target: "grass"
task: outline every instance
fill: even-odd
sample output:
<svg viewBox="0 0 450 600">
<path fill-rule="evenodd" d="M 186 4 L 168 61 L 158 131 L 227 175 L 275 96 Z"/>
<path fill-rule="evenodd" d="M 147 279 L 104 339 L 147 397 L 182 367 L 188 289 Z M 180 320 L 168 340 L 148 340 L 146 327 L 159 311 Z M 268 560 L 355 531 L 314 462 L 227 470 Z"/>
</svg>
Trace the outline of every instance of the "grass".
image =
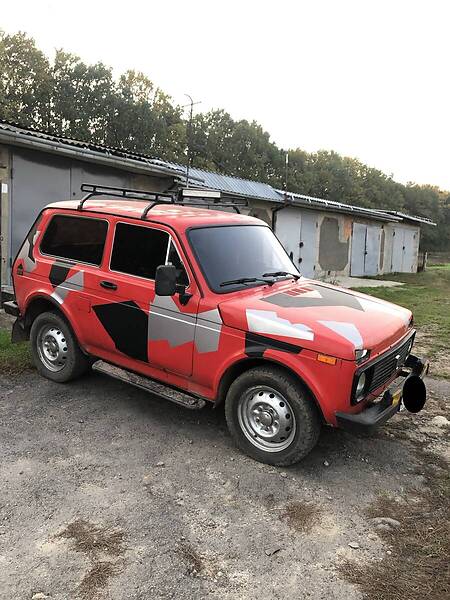
<svg viewBox="0 0 450 600">
<path fill-rule="evenodd" d="M 11 335 L 9 330 L 0 329 L 0 374 L 5 375 L 15 375 L 33 367 L 29 348 L 29 344 L 25 342 L 17 344 L 12 344 L 10 340 Z"/>
<path fill-rule="evenodd" d="M 418 333 L 416 341 L 416 352 L 422 352 L 432 360 L 431 372 L 439 376 L 450 377 L 450 264 L 428 267 L 425 272 L 414 274 L 406 274 L 388 275 L 377 278 L 402 282 L 406 285 L 389 288 L 374 288 L 366 287 L 357 289 L 362 292 L 405 307 L 413 312 Z"/>
</svg>

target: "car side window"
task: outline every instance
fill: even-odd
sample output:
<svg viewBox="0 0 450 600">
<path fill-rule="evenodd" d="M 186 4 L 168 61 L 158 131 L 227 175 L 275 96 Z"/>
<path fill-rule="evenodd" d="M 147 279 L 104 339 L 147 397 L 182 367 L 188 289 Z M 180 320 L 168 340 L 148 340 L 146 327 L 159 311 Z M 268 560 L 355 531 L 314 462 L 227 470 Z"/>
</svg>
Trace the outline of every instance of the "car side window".
<svg viewBox="0 0 450 600">
<path fill-rule="evenodd" d="M 177 270 L 177 283 L 187 287 L 189 284 L 189 279 L 186 271 L 182 261 L 180 257 L 176 247 L 171 239 L 167 258 L 167 262 L 175 266 Z"/>
<path fill-rule="evenodd" d="M 118 223 L 116 227 L 112 252 L 110 266 L 111 271 L 112 270 L 154 280 L 157 266 L 165 264 L 168 250 L 169 238 L 169 234 L 161 230 L 151 228 L 147 226 L 140 226 L 123 223 Z"/>
<path fill-rule="evenodd" d="M 98 266 L 101 264 L 108 227 L 107 221 L 93 218 L 64 215 L 54 215 L 46 229 L 40 247 L 41 253 L 59 258 L 82 262 Z"/>
</svg>

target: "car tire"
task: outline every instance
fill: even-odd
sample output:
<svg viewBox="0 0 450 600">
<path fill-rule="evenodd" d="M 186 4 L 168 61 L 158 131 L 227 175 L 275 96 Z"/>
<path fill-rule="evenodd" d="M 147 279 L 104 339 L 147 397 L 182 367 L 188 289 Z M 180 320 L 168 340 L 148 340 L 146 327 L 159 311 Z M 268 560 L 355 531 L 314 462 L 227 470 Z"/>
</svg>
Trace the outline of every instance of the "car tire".
<svg viewBox="0 0 450 600">
<path fill-rule="evenodd" d="M 90 368 L 91 362 L 88 357 L 82 352 L 74 335 L 67 321 L 59 314 L 55 312 L 45 312 L 37 316 L 32 325 L 30 333 L 31 350 L 34 363 L 39 373 L 50 380 L 60 383 L 64 383 L 75 379 L 81 376 Z"/>
<path fill-rule="evenodd" d="M 247 370 L 230 385 L 225 402 L 225 414 L 229 430 L 237 446 L 246 454 L 258 461 L 277 466 L 287 466 L 297 463 L 307 455 L 317 443 L 321 427 L 321 420 L 318 410 L 308 389 L 297 379 L 278 367 L 262 366 Z"/>
</svg>

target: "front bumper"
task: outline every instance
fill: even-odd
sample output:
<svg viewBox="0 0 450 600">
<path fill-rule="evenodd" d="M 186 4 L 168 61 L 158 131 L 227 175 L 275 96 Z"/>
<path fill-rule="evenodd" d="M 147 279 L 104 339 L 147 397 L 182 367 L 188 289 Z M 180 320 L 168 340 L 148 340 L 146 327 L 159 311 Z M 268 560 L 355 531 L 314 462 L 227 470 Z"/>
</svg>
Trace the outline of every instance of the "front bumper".
<svg viewBox="0 0 450 600">
<path fill-rule="evenodd" d="M 369 403 L 361 412 L 354 414 L 336 412 L 336 419 L 338 427 L 353 433 L 363 433 L 368 434 L 372 433 L 400 410 L 402 401 L 404 401 L 405 407 L 412 412 L 419 412 L 426 401 L 426 390 L 422 378 L 428 373 L 429 363 L 413 355 L 410 355 L 398 376 L 406 379 L 400 383 L 395 383 L 384 391 L 381 401 L 374 403 Z"/>
</svg>

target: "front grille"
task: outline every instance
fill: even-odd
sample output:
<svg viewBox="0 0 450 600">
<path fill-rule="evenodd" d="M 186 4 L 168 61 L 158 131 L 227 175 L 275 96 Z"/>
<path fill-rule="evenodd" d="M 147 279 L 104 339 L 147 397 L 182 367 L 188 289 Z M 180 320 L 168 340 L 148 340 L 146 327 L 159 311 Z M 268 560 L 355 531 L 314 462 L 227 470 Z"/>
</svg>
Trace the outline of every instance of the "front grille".
<svg viewBox="0 0 450 600">
<path fill-rule="evenodd" d="M 368 370 L 370 374 L 368 393 L 372 392 L 386 383 L 396 374 L 400 367 L 404 365 L 409 353 L 409 347 L 412 339 L 410 336 L 401 346 L 387 353 L 382 357 L 371 367 Z"/>
</svg>

